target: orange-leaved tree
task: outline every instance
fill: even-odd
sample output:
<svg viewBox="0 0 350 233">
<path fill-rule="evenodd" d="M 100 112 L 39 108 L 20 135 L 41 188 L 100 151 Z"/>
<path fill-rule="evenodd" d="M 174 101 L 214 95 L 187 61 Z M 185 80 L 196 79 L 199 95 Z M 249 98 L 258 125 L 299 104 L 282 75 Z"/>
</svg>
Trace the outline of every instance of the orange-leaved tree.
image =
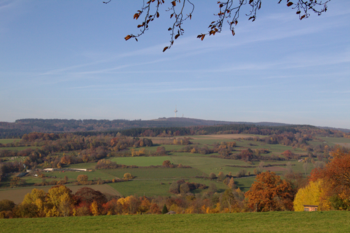
<svg viewBox="0 0 350 233">
<path fill-rule="evenodd" d="M 293 208 L 294 191 L 293 190 L 291 184 L 286 181 L 281 179 L 281 177 L 272 172 L 267 171 L 257 175 L 256 180 L 252 185 L 249 191 L 245 192 L 245 196 L 248 200 L 248 205 L 252 210 L 259 211 L 292 210 Z"/>
</svg>

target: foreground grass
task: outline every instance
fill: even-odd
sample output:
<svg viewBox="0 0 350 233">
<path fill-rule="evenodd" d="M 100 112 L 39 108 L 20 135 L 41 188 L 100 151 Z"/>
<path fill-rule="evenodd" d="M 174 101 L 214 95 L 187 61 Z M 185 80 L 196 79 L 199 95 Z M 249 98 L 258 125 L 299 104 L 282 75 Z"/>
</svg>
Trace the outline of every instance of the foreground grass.
<svg viewBox="0 0 350 233">
<path fill-rule="evenodd" d="M 44 218 L 26 219 L 12 219 L 0 220 L 0 232 L 39 232 L 79 232 L 350 232 L 350 213 L 343 211 L 330 211 L 328 212 L 279 212 L 257 213 L 219 214 L 211 214 L 201 215 L 197 214 L 175 215 L 145 215 L 123 216 L 77 217 Z"/>
</svg>

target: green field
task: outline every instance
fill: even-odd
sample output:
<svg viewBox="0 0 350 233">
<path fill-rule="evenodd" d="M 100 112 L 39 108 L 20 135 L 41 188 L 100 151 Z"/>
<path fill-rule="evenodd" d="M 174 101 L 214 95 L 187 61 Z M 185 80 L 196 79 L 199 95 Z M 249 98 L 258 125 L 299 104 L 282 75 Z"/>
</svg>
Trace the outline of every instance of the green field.
<svg viewBox="0 0 350 233">
<path fill-rule="evenodd" d="M 345 143 L 347 144 L 349 143 L 350 145 L 350 140 L 349 138 L 345 138 L 329 137 L 319 137 L 319 139 L 323 140 L 325 142 L 329 145 L 333 146 L 333 145 Z"/>
<path fill-rule="evenodd" d="M 277 212 L 255 213 L 217 214 L 202 214 L 160 215 L 107 216 L 89 217 L 67 217 L 45 218 L 23 219 L 0 219 L 0 232 L 22 232 L 26 233 L 35 232 L 117 232 L 269 232 L 350 232 L 350 213 L 346 211 L 330 211 L 328 212 Z"/>
<path fill-rule="evenodd" d="M 178 179 L 191 177 L 203 175 L 201 174 L 203 173 L 196 169 L 192 168 L 127 168 L 123 169 L 113 169 L 99 170 L 101 171 L 112 176 L 122 178 L 125 173 L 130 173 L 134 176 L 136 180 L 162 180 L 170 178 L 177 179 Z"/>
<path fill-rule="evenodd" d="M 2 144 L 13 143 L 20 141 L 22 139 L 0 139 L 0 143 Z"/>
<path fill-rule="evenodd" d="M 171 160 L 169 156 L 158 156 L 156 157 L 123 157 L 109 159 L 119 164 L 126 165 L 147 166 L 151 166 L 162 165 L 163 161 L 167 160 Z"/>
<path fill-rule="evenodd" d="M 16 151 L 20 151 L 30 148 L 35 149 L 40 147 L 32 146 L 28 146 L 30 147 L 1 147 L 0 150 L 7 150 Z"/>
</svg>

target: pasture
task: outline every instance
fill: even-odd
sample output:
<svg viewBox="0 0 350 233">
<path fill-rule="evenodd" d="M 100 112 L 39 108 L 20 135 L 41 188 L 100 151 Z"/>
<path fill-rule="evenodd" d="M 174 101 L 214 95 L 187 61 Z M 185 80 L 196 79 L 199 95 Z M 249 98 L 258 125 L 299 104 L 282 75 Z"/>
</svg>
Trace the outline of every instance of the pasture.
<svg viewBox="0 0 350 233">
<path fill-rule="evenodd" d="M 276 212 L 254 213 L 211 214 L 193 214 L 171 215 L 125 215 L 86 217 L 65 217 L 21 219 L 0 219 L 0 232 L 9 232 L 22 233 L 38 232 L 38 228 L 42 232 L 145 232 L 229 232 L 332 232 L 349 232 L 350 228 L 350 213 L 347 211 L 330 211 L 326 212 Z"/>
<path fill-rule="evenodd" d="M 40 148 L 36 146 L 30 146 L 28 147 L 0 147 L 0 150 L 5 150 L 16 151 L 20 151 L 30 148 L 34 149 L 36 148 Z"/>
<path fill-rule="evenodd" d="M 3 144 L 14 143 L 19 141 L 22 139 L 0 139 L 0 143 Z"/>
<path fill-rule="evenodd" d="M 168 160 L 172 157 L 168 156 L 158 156 L 156 157 L 125 157 L 113 158 L 109 159 L 119 164 L 126 165 L 147 166 L 152 166 L 162 165 L 163 161 Z"/>
<path fill-rule="evenodd" d="M 342 144 L 350 144 L 350 138 L 346 138 L 332 137 L 320 137 L 318 138 L 322 140 L 327 144 L 331 145 Z"/>
</svg>

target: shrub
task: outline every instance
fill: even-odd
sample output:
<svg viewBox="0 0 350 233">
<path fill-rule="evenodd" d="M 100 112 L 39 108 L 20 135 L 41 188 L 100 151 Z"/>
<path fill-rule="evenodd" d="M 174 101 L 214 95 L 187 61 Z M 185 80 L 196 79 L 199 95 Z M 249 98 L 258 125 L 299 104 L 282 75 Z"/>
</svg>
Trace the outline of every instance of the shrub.
<svg viewBox="0 0 350 233">
<path fill-rule="evenodd" d="M 78 183 L 83 184 L 87 184 L 88 182 L 88 176 L 86 175 L 78 175 L 77 179 Z"/>
<path fill-rule="evenodd" d="M 221 181 L 223 181 L 225 178 L 225 176 L 223 172 L 219 172 L 218 176 L 218 180 Z"/>
<path fill-rule="evenodd" d="M 214 173 L 210 173 L 209 175 L 209 179 L 213 179 L 212 180 L 217 178 L 215 174 Z"/>
<path fill-rule="evenodd" d="M 170 167 L 171 166 L 171 162 L 169 160 L 165 160 L 164 162 L 163 160 L 162 166 L 165 167 Z"/>
<path fill-rule="evenodd" d="M 125 181 L 126 180 L 130 180 L 134 178 L 133 177 L 130 173 L 125 173 L 124 176 Z"/>
<path fill-rule="evenodd" d="M 102 159 L 98 161 L 96 166 L 94 167 L 97 169 L 114 169 L 118 167 L 117 163 L 114 162 L 107 159 Z"/>
<path fill-rule="evenodd" d="M 172 183 L 169 188 L 169 192 L 176 194 L 180 193 L 179 192 L 179 184 L 175 181 L 173 182 Z"/>
<path fill-rule="evenodd" d="M 186 193 L 190 192 L 190 189 L 188 184 L 186 183 L 184 183 L 180 185 L 180 192 L 182 193 Z"/>
</svg>

